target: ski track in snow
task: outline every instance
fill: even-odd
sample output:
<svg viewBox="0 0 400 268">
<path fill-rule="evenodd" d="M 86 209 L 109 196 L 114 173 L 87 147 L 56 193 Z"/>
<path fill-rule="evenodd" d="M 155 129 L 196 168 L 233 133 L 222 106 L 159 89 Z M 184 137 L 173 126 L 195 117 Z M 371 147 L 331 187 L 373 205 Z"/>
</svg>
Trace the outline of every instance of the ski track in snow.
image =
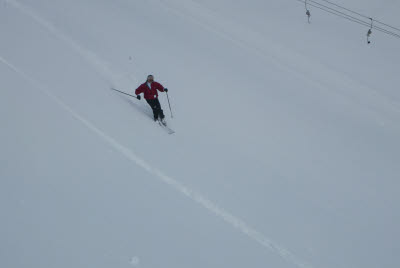
<svg viewBox="0 0 400 268">
<path fill-rule="evenodd" d="M 203 207 L 217 216 L 233 227 L 239 230 L 244 234 L 264 247 L 274 252 L 289 262 L 301 268 L 312 268 L 312 266 L 300 259 L 288 250 L 274 242 L 258 231 L 252 228 L 242 220 L 236 217 L 199 193 L 190 189 L 178 181 L 152 166 L 129 149 L 121 144 L 101 130 L 92 123 L 73 110 L 72 108 L 46 89 L 32 78 L 0 56 L 0 61 L 25 79 L 35 87 L 51 99 L 103 140 L 131 161 L 152 174 L 156 176 L 164 182 Z M 114 80 L 119 76 L 110 68 L 108 63 L 93 52 L 82 46 L 70 37 L 63 33 L 50 22 L 42 17 L 29 7 L 15 0 L 7 0 L 6 2 L 24 14 L 28 16 L 51 33 L 67 44 L 87 61 L 99 73 L 110 82 Z"/>
<path fill-rule="evenodd" d="M 108 79 L 108 82 L 113 81 L 119 76 L 110 68 L 108 63 L 93 52 L 87 49 L 82 46 L 77 42 L 70 37 L 63 33 L 59 30 L 50 22 L 45 19 L 39 15 L 29 7 L 15 0 L 6 0 L 6 3 L 9 4 L 24 14 L 30 17 L 40 25 L 46 29 L 51 33 L 61 40 L 67 44 L 85 59 L 88 63 L 92 65 L 96 71 L 104 77 Z"/>
<path fill-rule="evenodd" d="M 311 265 L 301 260 L 288 250 L 272 241 L 261 233 L 251 227 L 245 222 L 214 203 L 201 194 L 189 188 L 173 178 L 165 174 L 161 171 L 151 165 L 128 148 L 124 146 L 75 111 L 68 105 L 32 78 L 5 59 L 0 56 L 0 61 L 31 84 L 35 88 L 43 93 L 55 102 L 64 110 L 90 130 L 100 138 L 131 161 L 151 174 L 159 178 L 159 179 L 196 203 L 200 205 L 233 227 L 239 230 L 244 234 L 264 247 L 274 252 L 289 262 L 301 268 L 312 268 Z"/>
</svg>

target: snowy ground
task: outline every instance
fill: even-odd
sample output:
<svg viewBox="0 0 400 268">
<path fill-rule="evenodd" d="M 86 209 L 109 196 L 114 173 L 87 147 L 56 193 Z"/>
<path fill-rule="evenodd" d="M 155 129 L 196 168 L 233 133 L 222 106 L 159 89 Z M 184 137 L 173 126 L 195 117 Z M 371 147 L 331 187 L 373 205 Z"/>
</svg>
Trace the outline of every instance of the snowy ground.
<svg viewBox="0 0 400 268">
<path fill-rule="evenodd" d="M 398 90 L 400 82 L 400 40 L 374 31 L 371 46 L 366 44 L 366 28 L 312 9 L 312 24 L 307 24 L 303 5 L 295 0 L 273 1 L 258 0 L 240 1 L 214 0 L 76 0 L 68 1 L 36 0 L 0 0 L 0 267 L 75 267 L 316 267 L 327 268 L 350 267 L 399 267 L 400 213 L 400 94 Z M 167 120 L 177 133 L 169 135 L 151 120 L 151 112 L 146 103 L 111 91 L 109 87 L 114 86 L 131 94 L 150 72 L 168 89 L 175 118 Z M 400 4 L 394 1 L 352 0 L 337 2 L 398 27 Z M 165 112 L 169 116 L 166 95 L 159 96 Z"/>
</svg>

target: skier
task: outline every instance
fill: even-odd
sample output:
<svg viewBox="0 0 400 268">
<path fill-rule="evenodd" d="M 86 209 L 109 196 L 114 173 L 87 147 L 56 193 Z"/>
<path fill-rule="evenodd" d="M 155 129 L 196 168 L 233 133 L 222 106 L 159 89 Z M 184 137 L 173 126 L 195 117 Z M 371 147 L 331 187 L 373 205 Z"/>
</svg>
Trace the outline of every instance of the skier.
<svg viewBox="0 0 400 268">
<path fill-rule="evenodd" d="M 152 75 L 148 75 L 147 78 L 146 82 L 142 84 L 135 90 L 135 94 L 137 95 L 137 99 L 141 99 L 140 93 L 144 93 L 144 98 L 150 106 L 152 108 L 154 117 L 154 121 L 160 120 L 165 126 L 166 124 L 164 117 L 165 118 L 161 105 L 158 99 L 158 91 L 163 92 L 168 92 L 168 89 L 163 87 L 160 83 L 154 81 L 154 76 Z"/>
</svg>

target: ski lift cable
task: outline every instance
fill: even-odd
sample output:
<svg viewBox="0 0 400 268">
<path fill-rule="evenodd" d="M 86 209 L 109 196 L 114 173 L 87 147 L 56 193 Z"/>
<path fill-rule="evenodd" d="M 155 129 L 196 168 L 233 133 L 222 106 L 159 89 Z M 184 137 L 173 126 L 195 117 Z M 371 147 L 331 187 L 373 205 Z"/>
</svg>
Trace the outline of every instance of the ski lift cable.
<svg viewBox="0 0 400 268">
<path fill-rule="evenodd" d="M 331 5 L 335 6 L 342 9 L 357 15 L 361 17 L 363 17 L 367 19 L 369 19 L 371 18 L 358 12 L 352 10 L 348 8 L 346 8 L 342 6 L 327 0 L 320 0 L 330 4 Z M 395 27 L 388 24 L 382 22 L 378 20 L 374 19 L 375 22 L 386 26 L 398 31 L 400 31 L 400 28 Z"/>
<path fill-rule="evenodd" d="M 339 11 L 335 9 L 325 5 L 317 2 L 318 1 L 310 0 L 309 1 L 315 4 L 325 8 L 342 15 L 353 19 L 361 22 L 365 22 L 364 21 L 358 18 L 352 16 L 341 11 Z"/>
<path fill-rule="evenodd" d="M 320 6 L 324 8 L 319 8 L 325 11 L 328 11 L 324 9 L 328 9 L 338 14 L 334 14 L 337 15 L 341 17 L 345 16 L 348 19 L 355 22 L 356 21 L 357 21 L 368 27 L 372 30 L 373 29 L 377 29 L 377 30 L 385 33 L 390 35 L 400 37 L 400 35 L 378 26 L 374 26 L 373 27 L 372 22 L 376 22 L 376 20 L 369 17 L 364 17 L 371 21 L 371 22 L 366 22 L 358 18 L 352 16 L 343 12 L 339 11 L 335 9 L 319 3 L 313 0 L 308 0 L 311 2 L 315 3 L 315 4 Z M 310 3 L 308 4 L 316 7 L 316 6 Z"/>
<path fill-rule="evenodd" d="M 340 11 L 322 4 L 318 3 L 315 1 L 309 0 L 310 2 L 312 1 L 313 3 L 308 3 L 309 6 L 312 6 L 319 9 L 331 14 L 341 17 L 348 20 L 359 24 L 369 28 L 371 27 L 371 23 L 360 19 Z M 377 29 L 376 30 L 392 36 L 398 38 L 400 38 L 400 34 L 395 33 L 381 27 L 374 25 L 373 24 L 373 29 Z M 295 0 L 300 2 L 305 3 L 305 0 Z M 364 17 L 369 19 L 370 21 L 371 17 Z M 375 19 L 374 22 L 378 22 Z"/>
</svg>

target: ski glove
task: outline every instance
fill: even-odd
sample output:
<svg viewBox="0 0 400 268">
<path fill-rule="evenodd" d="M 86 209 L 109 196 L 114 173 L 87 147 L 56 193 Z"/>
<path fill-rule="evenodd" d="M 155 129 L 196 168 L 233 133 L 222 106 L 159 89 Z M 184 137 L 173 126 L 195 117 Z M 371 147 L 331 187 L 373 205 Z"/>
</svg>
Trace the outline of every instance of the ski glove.
<svg viewBox="0 0 400 268">
<path fill-rule="evenodd" d="M 139 95 L 137 95 L 137 99 L 140 100 L 141 98 L 141 96 Z"/>
<path fill-rule="evenodd" d="M 168 89 L 166 88 L 163 89 L 165 90 L 163 91 L 168 92 Z"/>
</svg>

